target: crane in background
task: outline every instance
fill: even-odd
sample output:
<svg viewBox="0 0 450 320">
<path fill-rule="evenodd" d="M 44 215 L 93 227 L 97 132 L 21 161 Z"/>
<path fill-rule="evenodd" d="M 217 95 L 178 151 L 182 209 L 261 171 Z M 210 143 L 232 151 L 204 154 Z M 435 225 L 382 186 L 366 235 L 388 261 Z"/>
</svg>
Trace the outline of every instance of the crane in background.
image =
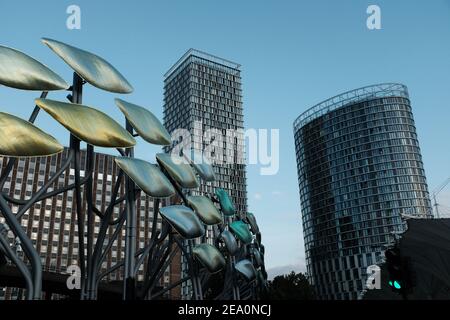
<svg viewBox="0 0 450 320">
<path fill-rule="evenodd" d="M 435 216 L 436 218 L 440 218 L 439 206 L 443 207 L 441 206 L 443 205 L 438 204 L 437 199 L 438 194 L 448 185 L 450 184 L 450 177 L 449 177 L 431 193 L 434 204 L 433 205 L 435 209 Z"/>
</svg>

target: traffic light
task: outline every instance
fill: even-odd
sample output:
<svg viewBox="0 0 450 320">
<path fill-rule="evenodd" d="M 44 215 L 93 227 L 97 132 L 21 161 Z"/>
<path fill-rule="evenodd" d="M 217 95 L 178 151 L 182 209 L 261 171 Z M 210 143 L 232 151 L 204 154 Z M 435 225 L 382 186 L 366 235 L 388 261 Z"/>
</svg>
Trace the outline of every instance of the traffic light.
<svg viewBox="0 0 450 320">
<path fill-rule="evenodd" d="M 405 298 L 407 294 L 412 293 L 412 290 L 415 284 L 413 272 L 411 264 L 410 259 L 406 257 L 402 257 L 399 247 L 389 248 L 385 253 L 387 270 L 389 274 L 388 277 L 388 284 L 393 291 L 399 293 Z"/>
</svg>

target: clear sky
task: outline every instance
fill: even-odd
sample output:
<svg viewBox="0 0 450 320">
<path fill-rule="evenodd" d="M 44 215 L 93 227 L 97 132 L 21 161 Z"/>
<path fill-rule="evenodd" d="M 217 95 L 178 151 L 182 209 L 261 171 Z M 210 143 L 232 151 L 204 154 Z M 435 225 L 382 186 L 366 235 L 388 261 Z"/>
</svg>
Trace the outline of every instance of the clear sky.
<svg viewBox="0 0 450 320">
<path fill-rule="evenodd" d="M 245 123 L 248 128 L 280 128 L 280 170 L 276 176 L 260 176 L 258 166 L 248 166 L 248 186 L 249 208 L 258 218 L 266 248 L 266 264 L 273 274 L 291 270 L 304 270 L 304 253 L 292 126 L 293 122 L 298 115 L 318 102 L 345 91 L 380 82 L 401 82 L 409 87 L 428 182 L 431 191 L 450 175 L 450 0 L 418 1 L 345 0 L 313 1 L 215 0 L 113 1 L 10 1 L 0 0 L 0 44 L 20 49 L 43 62 L 69 82 L 72 71 L 40 41 L 40 37 L 50 37 L 96 53 L 111 62 L 134 86 L 135 92 L 122 98 L 150 108 L 158 117 L 162 117 L 163 75 L 182 54 L 191 47 L 238 62 L 242 65 Z M 33 107 L 32 102 L 37 94 L 0 87 L 0 110 L 27 118 Z M 83 103 L 95 106 L 121 121 L 122 117 L 112 101 L 117 95 L 86 86 Z M 52 119 L 42 113 L 36 124 L 67 145 L 67 132 Z M 67 30 L 66 25 L 66 9 L 71 3 L 81 7 L 81 30 Z M 367 30 L 367 7 L 372 4 L 380 5 L 382 30 Z M 155 150 L 140 142 L 136 155 L 152 161 Z M 441 201 L 450 205 L 450 190 L 441 194 Z M 48 98 L 64 99 L 64 93 L 51 93 Z"/>
</svg>

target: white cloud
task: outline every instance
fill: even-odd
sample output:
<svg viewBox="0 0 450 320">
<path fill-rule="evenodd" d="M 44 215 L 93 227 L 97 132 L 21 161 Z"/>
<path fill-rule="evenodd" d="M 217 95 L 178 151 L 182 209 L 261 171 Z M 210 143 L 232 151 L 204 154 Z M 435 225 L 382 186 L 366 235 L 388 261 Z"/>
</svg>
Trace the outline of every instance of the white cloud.
<svg viewBox="0 0 450 320">
<path fill-rule="evenodd" d="M 260 193 L 256 193 L 255 192 L 254 197 L 256 200 L 261 200 L 262 199 L 262 195 Z"/>
</svg>

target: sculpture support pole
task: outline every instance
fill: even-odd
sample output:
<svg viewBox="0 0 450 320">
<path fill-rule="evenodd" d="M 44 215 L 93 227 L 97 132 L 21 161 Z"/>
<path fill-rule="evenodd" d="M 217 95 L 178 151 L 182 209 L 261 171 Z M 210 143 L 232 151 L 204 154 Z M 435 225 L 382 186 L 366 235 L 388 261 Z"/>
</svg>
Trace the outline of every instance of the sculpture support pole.
<svg viewBox="0 0 450 320">
<path fill-rule="evenodd" d="M 123 297 L 124 300 L 134 300 L 136 291 L 135 288 L 135 279 L 134 274 L 135 264 L 136 242 L 136 203 L 135 184 L 127 175 L 126 180 L 126 192 L 127 200 L 126 204 L 127 208 L 126 227 L 125 252 L 124 280 Z M 133 136 L 133 128 L 127 119 L 126 121 L 126 129 Z M 132 158 L 134 157 L 134 148 L 129 148 L 127 151 L 127 155 Z"/>
<path fill-rule="evenodd" d="M 107 208 L 103 217 L 95 246 L 93 251 L 92 260 L 92 266 L 88 280 L 90 288 L 90 294 L 92 299 L 95 299 L 97 294 L 97 274 L 101 266 L 101 262 L 100 258 L 102 254 L 102 250 L 103 246 L 109 226 L 109 223 L 113 214 L 114 209 L 114 205 L 120 186 L 123 175 L 123 171 L 119 169 L 119 171 L 114 187 L 111 198 L 111 201 Z"/>
<path fill-rule="evenodd" d="M 40 190 L 35 193 L 29 200 L 25 202 L 25 204 L 20 207 L 16 215 L 17 220 L 21 221 L 20 220 L 25 213 L 37 202 L 38 202 L 41 197 L 55 182 L 68 167 L 73 157 L 73 154 L 71 150 L 68 155 L 68 157 L 64 164 L 61 165 L 61 166 L 55 174 L 42 186 Z"/>
<path fill-rule="evenodd" d="M 236 275 L 234 267 L 235 263 L 235 258 L 236 257 L 232 256 L 230 258 L 230 269 L 233 286 L 232 288 L 233 292 L 233 300 L 240 300 L 240 294 L 239 289 L 237 284 Z"/>
<path fill-rule="evenodd" d="M 7 240 L 0 231 L 0 242 L 1 246 L 0 247 L 4 250 L 6 254 L 18 268 L 20 272 L 23 276 L 25 280 L 27 292 L 26 300 L 32 300 L 33 298 L 33 283 L 31 275 L 28 269 L 25 264 L 16 254 L 11 248 L 8 241 Z"/>
<path fill-rule="evenodd" d="M 87 248 L 87 277 L 86 281 L 87 293 L 87 299 L 93 299 L 92 292 L 92 282 L 90 281 L 93 276 L 94 268 L 92 250 L 93 252 L 94 230 L 95 217 L 93 211 L 93 181 L 92 176 L 94 157 L 94 147 L 88 143 L 87 147 L 86 166 L 85 175 L 88 175 L 85 188 L 85 198 L 87 202 L 87 217 L 88 221 Z"/>
<path fill-rule="evenodd" d="M 32 241 L 28 237 L 24 231 L 21 225 L 18 221 L 15 216 L 11 211 L 7 203 L 1 194 L 0 197 L 0 207 L 4 214 L 4 218 L 11 229 L 19 238 L 21 242 L 22 247 L 26 254 L 29 259 L 32 266 L 33 288 L 33 299 L 37 300 L 41 298 L 42 280 L 42 265 L 40 257 L 38 253 L 34 247 Z"/>
<path fill-rule="evenodd" d="M 169 233 L 168 243 L 161 247 L 161 251 L 156 255 L 154 261 L 156 265 L 155 266 L 152 271 L 152 275 L 144 281 L 143 289 L 141 295 L 140 295 L 142 299 L 149 294 L 151 295 L 152 291 L 160 278 L 171 262 L 177 250 L 172 250 L 173 244 L 173 237 L 172 233 Z"/>
<path fill-rule="evenodd" d="M 197 287 L 198 283 L 195 279 L 194 281 L 196 270 L 194 270 L 194 265 L 193 260 L 191 254 L 187 251 L 186 246 L 187 248 L 186 242 L 188 242 L 188 245 L 190 240 L 179 240 L 175 237 L 174 236 L 174 240 L 184 255 L 185 258 L 188 265 L 188 269 L 189 277 L 190 278 L 193 291 L 193 300 L 201 300 L 199 299 L 198 298 L 198 291 Z M 191 248 L 190 249 L 192 252 Z"/>
<path fill-rule="evenodd" d="M 231 275 L 230 273 L 232 284 L 233 301 L 234 300 L 240 300 L 240 293 L 239 288 L 237 283 L 236 274 L 234 267 L 236 262 L 236 260 L 235 256 L 231 255 L 230 256 L 230 269 Z M 233 219 L 231 216 L 229 217 L 227 217 L 227 222 L 228 228 L 231 223 L 232 223 Z"/>
<path fill-rule="evenodd" d="M 191 279 L 192 287 L 193 285 L 194 300 L 203 300 L 203 297 L 201 285 L 199 280 L 198 269 L 192 258 L 192 254 L 194 246 L 194 240 L 189 239 L 191 240 L 187 240 L 188 245 L 189 249 L 189 255 L 187 258 L 191 260 L 191 264 L 193 268 L 193 273 Z"/>
<path fill-rule="evenodd" d="M 250 250 L 250 260 L 254 266 L 254 264 L 255 260 L 253 250 L 253 244 L 252 246 L 251 244 L 247 246 L 248 250 L 249 252 Z M 250 288 L 251 294 L 251 300 L 255 300 L 256 293 L 255 290 L 255 285 L 256 281 L 255 281 L 251 283 L 251 290 Z"/>
<path fill-rule="evenodd" d="M 70 147 L 74 154 L 74 165 L 75 187 L 75 194 L 77 214 L 78 237 L 79 243 L 78 247 L 79 251 L 79 264 L 81 276 L 81 299 L 85 299 L 86 279 L 85 264 L 84 241 L 84 215 L 82 211 L 81 186 L 80 175 L 80 140 L 71 133 L 70 140 Z M 80 104 L 82 101 L 82 89 L 83 81 L 77 73 L 74 73 L 73 77 L 72 94 L 71 102 Z"/>
</svg>

